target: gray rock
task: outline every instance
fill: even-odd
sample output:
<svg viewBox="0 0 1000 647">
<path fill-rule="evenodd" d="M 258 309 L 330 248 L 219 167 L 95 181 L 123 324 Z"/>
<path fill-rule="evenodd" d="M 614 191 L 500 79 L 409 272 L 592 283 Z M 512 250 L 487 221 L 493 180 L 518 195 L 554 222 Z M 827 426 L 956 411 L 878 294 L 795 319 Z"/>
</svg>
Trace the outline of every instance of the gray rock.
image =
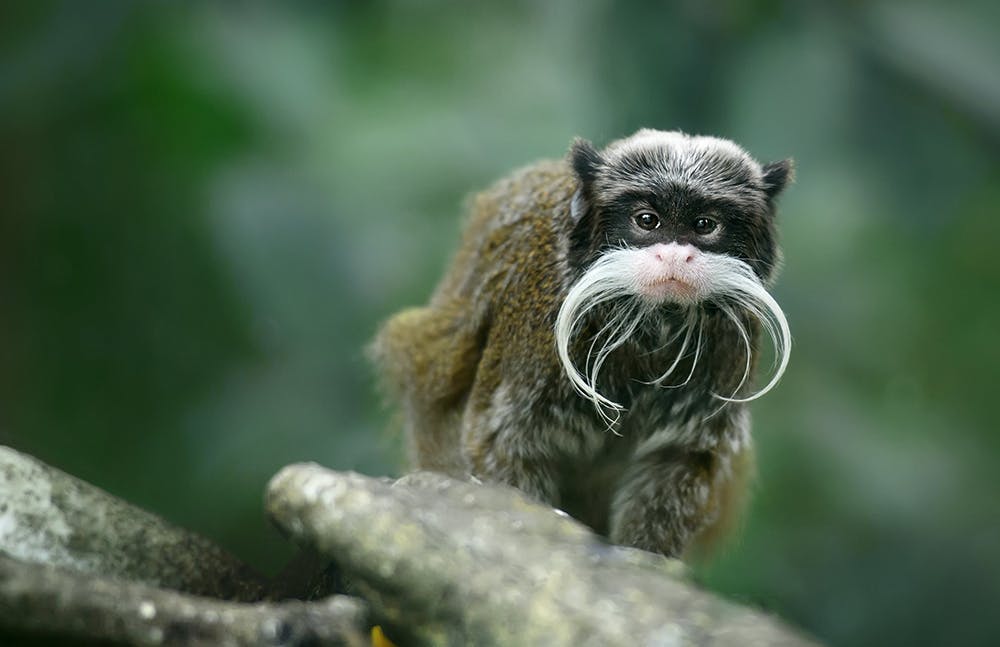
<svg viewBox="0 0 1000 647">
<path fill-rule="evenodd" d="M 396 481 L 332 472 L 313 465 L 288 466 L 269 485 L 266 504 L 273 519 L 310 552 L 320 555 L 302 561 L 320 592 L 342 578 L 369 603 L 337 595 L 314 601 L 246 604 L 222 600 L 254 600 L 292 590 L 264 580 L 213 544 L 17 452 L 0 447 L 0 643 L 11 634 L 136 645 L 368 645 L 368 611 L 400 645 L 805 645 L 810 643 L 766 615 L 724 601 L 688 583 L 681 563 L 639 551 L 607 545 L 582 525 L 510 488 L 478 485 L 422 472 Z M 325 558 L 336 562 L 338 574 L 321 569 Z"/>
<path fill-rule="evenodd" d="M 267 510 L 276 523 L 298 541 L 331 558 L 372 606 L 374 621 L 387 625 L 391 635 L 422 645 L 649 645 L 664 646 L 703 645 L 751 647 L 758 645 L 814 645 L 765 614 L 740 607 L 698 589 L 685 580 L 680 563 L 641 551 L 609 546 L 583 526 L 554 510 L 533 502 L 514 489 L 469 483 L 430 473 L 418 473 L 394 482 L 348 473 L 336 473 L 312 464 L 288 466 L 272 479 L 266 497 Z"/>
<path fill-rule="evenodd" d="M 225 602 L 160 589 L 143 584 L 67 571 L 56 567 L 0 557 L 0 644 L 26 636 L 55 638 L 62 644 L 71 639 L 76 644 L 94 642 L 139 646 L 227 647 L 294 645 L 367 647 L 370 643 L 367 630 L 367 613 L 364 603 L 341 595 L 310 603 L 296 601 L 252 604 Z"/>
<path fill-rule="evenodd" d="M 129 580 L 195 594 L 233 600 L 256 600 L 262 595 L 264 583 L 260 576 L 240 561 L 206 539 L 175 527 L 158 517 L 126 503 L 95 487 L 7 447 L 0 447 L 0 553 L 25 561 L 48 564 L 79 572 Z"/>
</svg>

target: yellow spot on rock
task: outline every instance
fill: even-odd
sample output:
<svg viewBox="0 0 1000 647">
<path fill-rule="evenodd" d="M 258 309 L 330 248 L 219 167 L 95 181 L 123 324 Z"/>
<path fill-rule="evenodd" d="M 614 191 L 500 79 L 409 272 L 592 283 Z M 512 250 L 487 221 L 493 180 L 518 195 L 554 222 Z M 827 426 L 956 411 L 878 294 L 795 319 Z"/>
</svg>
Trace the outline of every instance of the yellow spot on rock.
<svg viewBox="0 0 1000 647">
<path fill-rule="evenodd" d="M 396 647 L 396 645 L 385 636 L 380 626 L 375 625 L 371 631 L 371 639 L 372 647 Z"/>
</svg>

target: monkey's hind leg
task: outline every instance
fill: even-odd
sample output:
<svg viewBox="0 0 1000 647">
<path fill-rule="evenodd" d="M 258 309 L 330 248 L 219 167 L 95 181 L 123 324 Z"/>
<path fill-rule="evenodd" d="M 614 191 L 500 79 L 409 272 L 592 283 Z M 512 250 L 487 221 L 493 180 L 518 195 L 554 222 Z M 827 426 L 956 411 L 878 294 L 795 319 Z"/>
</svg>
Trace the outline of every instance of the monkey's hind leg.
<svg viewBox="0 0 1000 647">
<path fill-rule="evenodd" d="M 467 397 L 481 352 L 481 334 L 477 328 L 470 326 L 471 319 L 459 303 L 448 307 L 429 307 L 408 309 L 391 318 L 382 328 L 371 347 L 371 354 L 382 373 L 390 392 L 400 400 L 411 467 L 439 471 L 462 477 L 469 471 L 461 453 L 459 431 L 464 401 Z"/>
</svg>

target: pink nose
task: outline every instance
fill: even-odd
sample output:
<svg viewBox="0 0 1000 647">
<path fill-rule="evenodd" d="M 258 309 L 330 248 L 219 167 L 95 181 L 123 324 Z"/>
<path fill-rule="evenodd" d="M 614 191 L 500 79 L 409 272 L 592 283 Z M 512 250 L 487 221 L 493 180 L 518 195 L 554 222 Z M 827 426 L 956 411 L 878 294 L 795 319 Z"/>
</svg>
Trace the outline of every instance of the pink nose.
<svg viewBox="0 0 1000 647">
<path fill-rule="evenodd" d="M 697 250 L 691 245 L 682 245 L 675 243 L 657 244 L 653 246 L 651 250 L 655 258 L 661 262 L 686 263 L 690 263 L 694 260 Z"/>
</svg>

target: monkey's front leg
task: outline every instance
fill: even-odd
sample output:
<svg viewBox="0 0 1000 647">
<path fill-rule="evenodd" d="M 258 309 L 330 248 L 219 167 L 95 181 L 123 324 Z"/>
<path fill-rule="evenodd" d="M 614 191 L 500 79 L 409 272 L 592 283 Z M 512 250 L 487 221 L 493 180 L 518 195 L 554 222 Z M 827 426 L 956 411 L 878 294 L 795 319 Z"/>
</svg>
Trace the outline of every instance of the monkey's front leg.
<svg viewBox="0 0 1000 647">
<path fill-rule="evenodd" d="M 495 407 L 491 407 L 473 416 L 467 416 L 462 441 L 464 454 L 472 470 L 472 475 L 485 481 L 514 486 L 537 500 L 554 506 L 558 505 L 559 491 L 557 479 L 557 457 L 545 434 L 545 424 L 531 418 L 527 412 Z"/>
<path fill-rule="evenodd" d="M 710 505 L 713 475 L 713 457 L 706 452 L 694 452 L 674 446 L 665 446 L 636 455 L 615 495 L 611 510 L 611 540 L 615 543 L 639 548 L 673 557 L 679 557 L 696 534 L 714 521 L 715 512 Z"/>
</svg>

